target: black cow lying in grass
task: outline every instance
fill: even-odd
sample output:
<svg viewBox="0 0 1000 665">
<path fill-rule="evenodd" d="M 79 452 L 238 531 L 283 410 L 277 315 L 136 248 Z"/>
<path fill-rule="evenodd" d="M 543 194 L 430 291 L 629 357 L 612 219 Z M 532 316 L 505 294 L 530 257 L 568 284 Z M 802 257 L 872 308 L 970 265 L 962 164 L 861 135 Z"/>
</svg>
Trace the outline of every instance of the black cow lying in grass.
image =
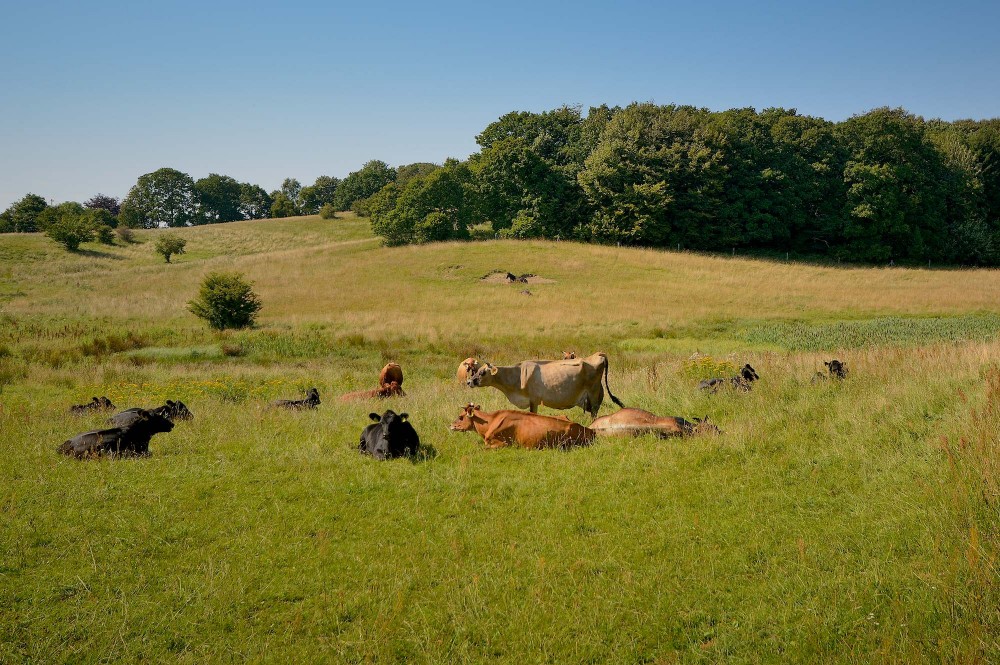
<svg viewBox="0 0 1000 665">
<path fill-rule="evenodd" d="M 408 421 L 408 413 L 397 414 L 391 410 L 387 410 L 380 417 L 376 412 L 368 415 L 374 422 L 366 427 L 360 437 L 359 451 L 364 454 L 368 454 L 378 460 L 383 460 L 403 456 L 413 455 L 417 453 L 420 445 L 419 436 L 413 427 Z"/>
<path fill-rule="evenodd" d="M 723 378 L 712 378 L 699 382 L 698 387 L 701 390 L 707 390 L 712 393 L 716 392 L 722 387 L 728 383 L 734 388 L 748 393 L 752 388 L 753 381 L 759 380 L 759 377 L 755 370 L 749 364 L 745 364 L 738 375 L 727 379 Z"/>
<path fill-rule="evenodd" d="M 277 400 L 272 402 L 272 406 L 281 408 L 296 409 L 311 409 L 315 408 L 321 403 L 319 396 L 318 391 L 315 387 L 308 390 L 306 398 L 299 400 Z"/>
<path fill-rule="evenodd" d="M 193 419 L 193 414 L 183 402 L 177 401 L 167 400 L 165 404 L 159 407 L 147 410 L 139 408 L 131 408 L 117 414 L 108 419 L 108 423 L 117 427 L 127 427 L 140 418 L 142 412 L 147 411 L 164 417 L 173 422 L 177 420 L 188 420 Z"/>
<path fill-rule="evenodd" d="M 58 448 L 58 452 L 78 458 L 95 457 L 103 455 L 149 455 L 149 442 L 153 435 L 162 432 L 170 432 L 174 427 L 173 423 L 162 415 L 139 409 L 133 422 L 125 427 L 118 427 L 82 433 L 66 441 Z"/>
<path fill-rule="evenodd" d="M 112 410 L 116 408 L 107 396 L 98 397 L 94 396 L 89 403 L 78 405 L 74 405 L 70 407 L 70 412 L 74 414 L 81 415 L 93 411 Z"/>
<path fill-rule="evenodd" d="M 848 372 L 846 364 L 836 359 L 829 361 L 824 361 L 824 365 L 827 367 L 828 375 L 821 372 L 816 372 L 812 380 L 813 383 L 824 381 L 829 379 L 842 380 L 846 379 Z"/>
</svg>

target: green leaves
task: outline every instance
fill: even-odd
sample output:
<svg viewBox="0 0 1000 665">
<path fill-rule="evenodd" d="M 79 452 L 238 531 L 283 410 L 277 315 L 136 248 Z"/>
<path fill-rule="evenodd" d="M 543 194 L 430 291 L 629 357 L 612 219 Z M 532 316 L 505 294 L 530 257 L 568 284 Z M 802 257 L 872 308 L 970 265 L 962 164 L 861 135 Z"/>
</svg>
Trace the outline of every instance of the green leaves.
<svg viewBox="0 0 1000 665">
<path fill-rule="evenodd" d="M 263 305 L 252 289 L 251 284 L 239 272 L 211 272 L 203 281 L 197 298 L 188 303 L 188 310 L 203 319 L 213 328 L 219 330 L 230 328 L 245 328 L 253 325 L 257 314 Z"/>
</svg>

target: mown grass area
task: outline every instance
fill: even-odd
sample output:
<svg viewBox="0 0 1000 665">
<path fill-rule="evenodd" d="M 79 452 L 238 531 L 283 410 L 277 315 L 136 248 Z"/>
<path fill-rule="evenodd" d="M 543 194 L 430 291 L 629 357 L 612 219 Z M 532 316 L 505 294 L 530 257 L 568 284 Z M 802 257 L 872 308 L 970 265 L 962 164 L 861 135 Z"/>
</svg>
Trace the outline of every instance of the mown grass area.
<svg viewBox="0 0 1000 665">
<path fill-rule="evenodd" d="M 39 236 L 0 236 L 0 662 L 158 661 L 405 662 L 988 662 L 1000 658 L 997 555 L 1000 496 L 1000 320 L 997 271 L 841 269 L 561 243 L 488 242 L 385 249 L 370 237 L 364 220 L 306 218 L 183 229 L 190 251 L 166 266 L 151 251 L 153 231 L 139 233 L 140 244 L 70 256 Z M 722 436 L 677 440 L 607 440 L 570 452 L 484 451 L 476 437 L 446 431 L 462 405 L 472 399 L 490 409 L 508 406 L 497 391 L 471 391 L 454 383 L 454 367 L 469 354 L 501 363 L 556 355 L 564 349 L 610 354 L 612 390 L 628 404 L 666 415 L 709 416 L 725 430 Z M 197 417 L 154 439 L 150 459 L 78 462 L 54 454 L 63 439 L 100 424 L 102 416 L 70 417 L 66 407 L 104 393 L 122 408 L 183 398 Z M 205 272 L 219 267 L 247 272 L 266 305 L 258 328 L 213 334 L 183 310 Z M 420 459 L 375 463 L 354 451 L 369 410 L 408 411 L 428 449 Z M 754 366 L 763 378 L 752 393 L 700 394 L 684 361 L 695 351 Z M 378 369 L 389 359 L 403 364 L 409 396 L 382 404 L 338 402 L 337 394 L 374 385 Z M 275 397 L 295 397 L 314 385 L 325 401 L 315 413 L 284 413 L 264 408 Z M 478 279 L 493 269 L 542 275 L 552 284 L 489 284 Z M 845 383 L 809 383 L 830 356 L 846 360 L 852 373 Z"/>
</svg>

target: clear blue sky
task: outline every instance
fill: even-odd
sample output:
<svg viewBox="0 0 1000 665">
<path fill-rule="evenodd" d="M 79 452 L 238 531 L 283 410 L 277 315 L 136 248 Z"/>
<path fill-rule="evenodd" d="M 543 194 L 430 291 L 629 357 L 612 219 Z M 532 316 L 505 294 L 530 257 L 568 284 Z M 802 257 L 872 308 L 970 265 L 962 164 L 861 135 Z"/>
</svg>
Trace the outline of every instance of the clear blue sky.
<svg viewBox="0 0 1000 665">
<path fill-rule="evenodd" d="M 274 190 L 289 175 L 308 185 L 318 175 L 342 176 L 374 157 L 394 165 L 466 156 L 475 150 L 474 136 L 491 121 L 511 110 L 541 111 L 565 104 L 683 103 L 715 108 L 783 106 L 836 121 L 882 105 L 902 106 L 919 115 L 949 119 L 1000 117 L 1000 5 L 999 1 L 940 3 L 934 7 L 918 2 L 798 3 L 532 2 L 456 3 L 285 2 L 0 2 L 0 209 L 30 191 L 58 201 L 87 199 L 98 191 L 123 197 L 139 175 L 163 166 L 178 168 L 198 178 L 215 171 Z"/>
</svg>

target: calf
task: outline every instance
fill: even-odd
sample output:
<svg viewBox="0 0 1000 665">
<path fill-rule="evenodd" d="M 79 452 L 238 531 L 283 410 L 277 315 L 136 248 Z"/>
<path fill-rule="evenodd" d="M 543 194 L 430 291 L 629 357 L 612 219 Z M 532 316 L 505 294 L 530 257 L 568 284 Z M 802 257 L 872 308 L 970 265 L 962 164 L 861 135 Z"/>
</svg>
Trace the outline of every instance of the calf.
<svg viewBox="0 0 1000 665">
<path fill-rule="evenodd" d="M 406 394 L 402 389 L 396 380 L 386 384 L 382 384 L 379 388 L 375 389 L 357 391 L 345 394 L 340 397 L 340 401 L 366 400 L 375 399 L 383 399 L 394 396 L 405 396 Z"/>
<path fill-rule="evenodd" d="M 393 410 L 387 410 L 380 416 L 376 413 L 370 413 L 369 418 L 374 422 L 366 427 L 360 436 L 359 451 L 380 460 L 403 456 L 413 455 L 418 452 L 420 443 L 418 434 L 409 422 L 407 413 L 396 414 Z"/>
<path fill-rule="evenodd" d="M 321 403 L 317 389 L 314 387 L 308 390 L 306 398 L 299 400 L 277 400 L 271 403 L 273 407 L 293 409 L 314 409 Z"/>
<path fill-rule="evenodd" d="M 174 427 L 173 423 L 162 415 L 139 409 L 131 424 L 125 427 L 117 427 L 87 432 L 76 436 L 66 441 L 58 448 L 58 452 L 78 458 L 97 457 L 103 454 L 116 455 L 149 455 L 149 442 L 154 434 L 165 432 L 170 432 Z"/>
<path fill-rule="evenodd" d="M 492 412 L 483 412 L 481 406 L 469 403 L 450 426 L 449 430 L 462 432 L 475 431 L 483 438 L 486 448 L 491 449 L 514 445 L 529 449 L 556 447 L 566 448 L 572 446 L 589 444 L 594 438 L 596 433 L 591 429 L 570 421 L 564 417 L 554 417 L 513 410 L 503 410 Z"/>
<path fill-rule="evenodd" d="M 759 377 L 755 370 L 749 364 L 745 364 L 738 375 L 727 379 L 723 378 L 712 378 L 699 382 L 698 387 L 701 390 L 707 390 L 711 393 L 714 393 L 727 384 L 734 388 L 748 393 L 752 388 L 753 381 L 759 380 Z"/>
<path fill-rule="evenodd" d="M 624 408 L 613 414 L 595 419 L 589 426 L 600 436 L 641 436 L 647 434 L 655 434 L 662 438 L 709 433 L 720 433 L 719 429 L 709 421 L 708 416 L 703 419 L 693 419 L 693 423 L 679 417 L 660 417 L 648 411 L 632 408 Z"/>
<path fill-rule="evenodd" d="M 85 404 L 70 406 L 70 412 L 77 415 L 81 415 L 91 411 L 113 410 L 117 407 L 105 396 L 99 397 L 94 396 L 91 401 Z"/>
<path fill-rule="evenodd" d="M 147 410 L 151 413 L 163 416 L 172 422 L 179 420 L 188 420 L 193 419 L 193 415 L 184 403 L 179 401 L 166 400 L 166 404 Z M 139 416 L 144 410 L 140 408 L 131 408 L 116 414 L 107 420 L 108 423 L 116 427 L 127 427 L 137 420 Z"/>
</svg>

